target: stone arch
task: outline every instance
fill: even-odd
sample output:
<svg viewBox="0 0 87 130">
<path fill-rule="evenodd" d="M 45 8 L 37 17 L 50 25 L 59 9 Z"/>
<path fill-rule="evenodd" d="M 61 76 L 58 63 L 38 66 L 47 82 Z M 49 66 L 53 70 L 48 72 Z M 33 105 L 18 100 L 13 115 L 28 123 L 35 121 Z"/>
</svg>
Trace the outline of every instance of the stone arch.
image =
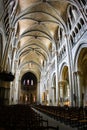
<svg viewBox="0 0 87 130">
<path fill-rule="evenodd" d="M 70 100 L 70 92 L 69 81 L 68 68 L 67 64 L 63 64 L 61 68 L 61 73 L 60 74 L 61 76 L 59 82 L 59 92 L 60 102 L 59 100 L 60 104 L 61 105 L 71 105 L 69 104 Z"/>
<path fill-rule="evenodd" d="M 27 72 L 22 76 L 21 81 L 21 87 L 20 100 L 22 97 L 22 101 L 21 102 L 23 103 L 32 104 L 37 102 L 37 78 L 34 73 L 30 72 Z"/>
<path fill-rule="evenodd" d="M 61 65 L 60 72 L 59 70 L 60 75 L 59 80 L 63 79 L 62 78 L 62 71 L 65 65 L 66 67 L 67 65 L 67 63 L 65 62 Z"/>
<path fill-rule="evenodd" d="M 78 102 L 77 102 L 79 106 L 81 106 L 85 105 L 86 107 L 87 103 L 87 93 L 86 95 L 87 91 L 87 44 L 85 43 L 82 44 L 81 43 L 76 52 L 76 53 L 74 61 L 74 63 L 75 69 L 74 67 L 75 71 L 75 75 L 77 79 L 76 81 L 77 87 L 75 88 L 78 88 L 77 92 L 77 96 L 76 94 L 77 98 Z"/>
<path fill-rule="evenodd" d="M 80 80 L 81 88 L 80 86 L 81 91 L 80 89 L 81 92 L 81 95 L 85 96 L 81 98 L 83 98 L 84 98 L 84 105 L 87 106 L 87 47 L 85 48 L 83 48 L 80 53 L 78 60 L 78 69 L 80 70 L 81 74 Z M 83 99 L 82 99 L 82 100 L 83 100 Z"/>
<path fill-rule="evenodd" d="M 78 69 L 78 65 L 77 67 L 78 63 L 77 64 L 78 60 L 81 50 L 87 47 L 87 43 L 82 43 L 81 45 L 80 43 L 76 51 L 74 61 L 74 70 L 77 71 Z"/>
<path fill-rule="evenodd" d="M 64 66 L 62 72 L 62 78 L 63 80 L 67 80 L 68 81 L 67 77 L 68 79 L 68 66 Z"/>
<path fill-rule="evenodd" d="M 86 5 L 86 0 L 78 0 L 78 1 L 80 4 L 81 5 Z"/>
<path fill-rule="evenodd" d="M 78 7 L 77 7 L 73 5 L 69 5 L 67 11 L 68 16 L 67 21 L 68 26 L 71 31 L 71 29 L 72 27 L 77 18 L 79 18 L 79 12 L 80 14 Z"/>
</svg>

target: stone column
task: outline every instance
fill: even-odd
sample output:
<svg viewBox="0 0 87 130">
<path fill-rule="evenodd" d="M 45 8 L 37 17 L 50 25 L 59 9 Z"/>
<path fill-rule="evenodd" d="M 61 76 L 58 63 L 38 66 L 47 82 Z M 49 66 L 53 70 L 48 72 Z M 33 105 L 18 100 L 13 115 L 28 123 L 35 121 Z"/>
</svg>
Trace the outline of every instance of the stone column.
<svg viewBox="0 0 87 130">
<path fill-rule="evenodd" d="M 77 104 L 79 107 L 82 106 L 82 75 L 80 71 L 76 71 L 78 72 L 75 72 L 75 76 L 76 84 L 76 88 L 77 100 Z"/>
<path fill-rule="evenodd" d="M 53 105 L 55 105 L 54 95 L 55 96 L 54 94 L 55 88 L 53 85 L 51 88 L 52 90 L 52 94 L 51 92 L 53 99 L 52 97 L 53 101 L 52 99 Z"/>
<path fill-rule="evenodd" d="M 10 94 L 11 99 L 11 103 L 16 103 L 14 104 L 18 103 L 18 97 L 19 99 L 18 94 L 18 90 L 19 92 L 18 87 L 18 82 L 19 78 L 18 80 L 19 75 L 19 71 L 17 70 L 18 66 L 18 60 L 14 61 L 14 60 L 13 58 L 12 68 L 12 72 L 15 73 L 15 78 L 11 85 Z M 14 70 L 14 66 L 15 64 L 15 68 Z"/>
<path fill-rule="evenodd" d="M 40 82 L 38 80 L 37 89 L 37 102 L 39 105 L 40 101 Z"/>
<path fill-rule="evenodd" d="M 42 105 L 42 98 L 44 85 L 43 84 L 43 79 L 42 81 L 43 77 L 41 77 L 40 82 L 40 94 L 39 92 L 40 96 L 40 102 Z"/>
<path fill-rule="evenodd" d="M 12 69 L 11 67 L 13 74 L 15 70 L 14 71 L 15 60 L 16 48 L 14 46 L 12 54 L 12 59 L 11 63 L 12 61 L 11 65 Z"/>
<path fill-rule="evenodd" d="M 77 102 L 78 98 L 77 99 L 78 95 L 78 90 L 77 83 L 76 72 L 73 73 L 73 79 L 74 77 L 73 81 L 74 79 L 74 89 L 73 96 L 73 100 L 74 104 L 73 102 L 74 106 L 78 106 L 78 100 Z"/>
<path fill-rule="evenodd" d="M 59 103 L 59 94 L 58 81 L 58 63 L 57 65 L 58 61 L 58 52 L 56 52 L 55 57 L 56 62 L 55 60 L 56 64 L 56 89 L 55 87 L 56 91 L 56 105 L 60 104 Z"/>
<path fill-rule="evenodd" d="M 68 63 L 68 68 L 69 80 L 70 94 L 70 106 L 73 106 L 73 90 L 74 92 L 73 87 L 74 89 L 73 85 L 74 87 L 73 78 L 73 72 L 72 74 L 73 68 L 73 58 L 71 57 L 73 57 L 71 52 L 69 38 L 69 34 L 65 34 L 66 40 L 66 50 Z"/>
<path fill-rule="evenodd" d="M 56 89 L 55 87 L 56 91 L 56 104 L 54 105 L 59 105 L 59 94 L 58 81 L 58 52 L 57 48 L 58 50 L 57 43 L 58 45 L 58 41 L 58 40 L 54 42 L 56 42 L 56 46 L 55 59 L 55 68 L 56 72 L 55 70 L 56 74 Z"/>
<path fill-rule="evenodd" d="M 19 79 L 18 82 L 18 103 L 20 103 L 21 90 L 21 79 Z"/>
<path fill-rule="evenodd" d="M 66 81 L 62 80 L 63 81 L 59 81 L 59 93 L 60 103 L 62 104 L 59 104 L 63 106 L 64 104 L 63 105 L 64 95 L 64 90 L 63 92 L 65 85 L 66 87 Z"/>
<path fill-rule="evenodd" d="M 10 93 L 9 104 L 12 104 L 13 102 L 13 94 L 14 96 L 13 91 L 13 85 L 14 87 L 13 82 L 11 82 L 10 85 Z"/>
</svg>

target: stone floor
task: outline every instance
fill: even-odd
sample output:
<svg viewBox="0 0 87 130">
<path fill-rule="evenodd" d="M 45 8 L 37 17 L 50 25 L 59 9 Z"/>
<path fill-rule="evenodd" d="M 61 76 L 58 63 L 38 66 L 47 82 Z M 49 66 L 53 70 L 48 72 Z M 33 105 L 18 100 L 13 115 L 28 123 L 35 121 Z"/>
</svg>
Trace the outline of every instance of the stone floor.
<svg viewBox="0 0 87 130">
<path fill-rule="evenodd" d="M 52 126 L 58 126 L 59 128 L 59 130 L 79 130 L 77 128 L 73 128 L 68 125 L 65 125 L 65 124 L 55 120 L 54 119 L 50 117 L 45 114 L 44 114 L 41 112 L 40 112 L 37 110 L 33 108 L 34 110 L 42 116 L 43 116 L 43 119 L 47 119 L 48 120 L 48 124 Z"/>
</svg>

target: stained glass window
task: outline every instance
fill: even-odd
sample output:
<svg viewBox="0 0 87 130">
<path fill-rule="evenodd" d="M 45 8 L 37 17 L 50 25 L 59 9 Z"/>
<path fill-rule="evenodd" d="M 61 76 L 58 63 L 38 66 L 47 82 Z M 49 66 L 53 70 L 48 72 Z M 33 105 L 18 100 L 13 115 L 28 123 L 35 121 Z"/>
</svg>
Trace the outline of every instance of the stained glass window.
<svg viewBox="0 0 87 130">
<path fill-rule="evenodd" d="M 27 85 L 29 85 L 29 78 L 27 81 Z"/>
<path fill-rule="evenodd" d="M 33 80 L 31 80 L 31 84 L 33 87 Z"/>
</svg>

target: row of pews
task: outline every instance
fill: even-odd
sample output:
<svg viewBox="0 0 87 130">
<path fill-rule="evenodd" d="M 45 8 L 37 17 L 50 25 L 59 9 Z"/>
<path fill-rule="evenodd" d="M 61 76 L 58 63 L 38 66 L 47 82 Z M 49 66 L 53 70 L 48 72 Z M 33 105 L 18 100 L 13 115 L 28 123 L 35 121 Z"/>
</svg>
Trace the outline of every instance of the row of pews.
<svg viewBox="0 0 87 130">
<path fill-rule="evenodd" d="M 37 105 L 32 107 L 34 107 L 34 108 L 44 113 L 58 121 L 59 121 L 74 128 L 77 128 L 79 130 L 86 130 L 87 128 L 87 107 L 83 108 L 84 107 L 70 107 L 66 106 L 62 107 L 54 106 Z"/>
<path fill-rule="evenodd" d="M 5 106 L 1 106 L 0 109 L 0 130 L 59 130 L 59 128 L 57 127 L 49 126 L 48 120 L 42 119 L 44 118 L 34 111 L 31 106 L 27 105 L 23 105 L 19 104 L 21 105 L 15 105 Z"/>
</svg>

